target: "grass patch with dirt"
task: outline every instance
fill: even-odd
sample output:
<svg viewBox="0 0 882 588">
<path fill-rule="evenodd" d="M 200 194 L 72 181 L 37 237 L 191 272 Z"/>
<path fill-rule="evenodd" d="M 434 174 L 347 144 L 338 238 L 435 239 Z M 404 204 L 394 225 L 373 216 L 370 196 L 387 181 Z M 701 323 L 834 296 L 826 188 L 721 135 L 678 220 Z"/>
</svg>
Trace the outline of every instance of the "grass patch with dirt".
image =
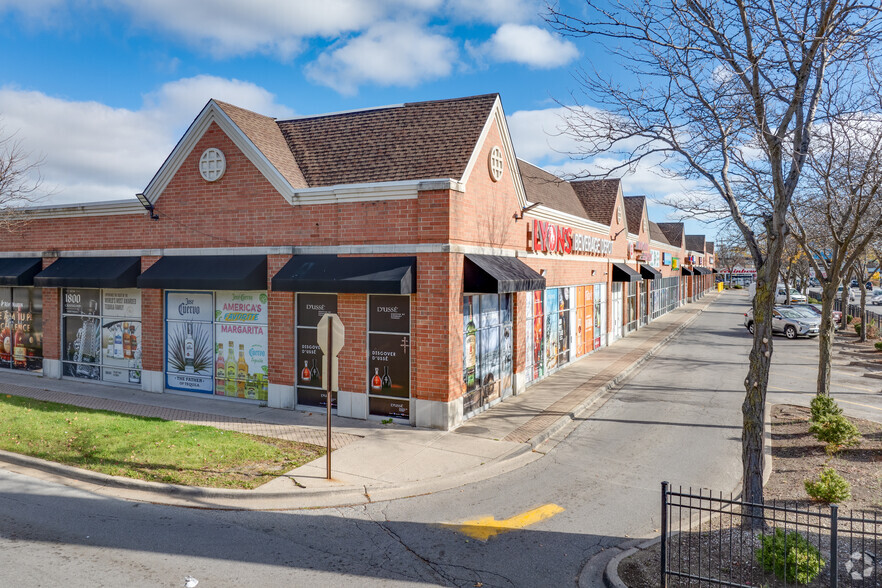
<svg viewBox="0 0 882 588">
<path fill-rule="evenodd" d="M 102 473 L 156 482 L 193 486 L 241 489 L 252 489 L 282 474 L 324 455 L 324 449 L 313 445 L 222 430 L 210 427 L 95 410 L 7 395 L 0 398 L 0 449 Z"/>
</svg>

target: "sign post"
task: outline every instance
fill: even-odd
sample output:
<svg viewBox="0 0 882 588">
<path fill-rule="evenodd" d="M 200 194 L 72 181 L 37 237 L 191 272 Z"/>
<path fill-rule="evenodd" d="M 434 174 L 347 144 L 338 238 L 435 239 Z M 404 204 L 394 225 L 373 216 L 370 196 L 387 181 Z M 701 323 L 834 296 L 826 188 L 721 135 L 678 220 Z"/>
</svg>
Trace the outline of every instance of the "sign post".
<svg viewBox="0 0 882 588">
<path fill-rule="evenodd" d="M 334 385 L 338 385 L 338 371 L 337 356 L 344 345 L 345 335 L 344 325 L 336 314 L 329 313 L 322 316 L 317 325 L 317 342 L 323 353 L 322 387 L 326 390 L 327 442 L 326 454 L 327 466 L 327 479 L 331 480 L 331 413 Z"/>
</svg>

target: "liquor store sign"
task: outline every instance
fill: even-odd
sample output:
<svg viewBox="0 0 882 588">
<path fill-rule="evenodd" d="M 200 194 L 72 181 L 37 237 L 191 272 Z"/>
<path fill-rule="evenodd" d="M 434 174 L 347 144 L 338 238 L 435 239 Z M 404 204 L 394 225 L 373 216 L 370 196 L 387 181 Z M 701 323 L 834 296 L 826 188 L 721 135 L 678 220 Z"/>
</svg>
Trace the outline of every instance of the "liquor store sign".
<svg viewBox="0 0 882 588">
<path fill-rule="evenodd" d="M 534 219 L 528 234 L 528 249 L 534 252 L 604 256 L 608 256 L 612 253 L 613 241 L 575 232 L 572 228 L 545 221 Z"/>
</svg>

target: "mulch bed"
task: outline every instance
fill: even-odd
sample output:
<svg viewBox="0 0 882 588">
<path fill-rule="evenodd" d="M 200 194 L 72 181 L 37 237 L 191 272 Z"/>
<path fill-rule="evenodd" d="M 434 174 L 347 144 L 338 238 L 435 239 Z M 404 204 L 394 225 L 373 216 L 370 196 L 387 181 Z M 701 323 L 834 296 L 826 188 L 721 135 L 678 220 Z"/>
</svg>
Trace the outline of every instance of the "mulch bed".
<svg viewBox="0 0 882 588">
<path fill-rule="evenodd" d="M 805 491 L 804 480 L 816 478 L 824 467 L 832 467 L 851 484 L 851 499 L 839 505 L 839 516 L 878 517 L 882 529 L 882 425 L 871 421 L 850 418 L 862 434 L 863 440 L 859 446 L 842 450 L 833 457 L 826 455 L 825 447 L 809 433 L 809 408 L 789 405 L 778 405 L 771 408 L 773 471 L 763 493 L 767 503 L 777 503 L 827 514 L 830 508 L 811 499 Z M 672 540 L 684 571 L 702 557 L 702 574 L 722 571 L 730 579 L 749 585 L 776 587 L 786 585 L 759 566 L 754 555 L 760 544 L 756 532 L 739 526 L 740 516 L 721 515 L 710 519 L 688 531 L 688 524 L 682 526 L 684 531 Z M 851 534 L 840 532 L 839 581 L 842 586 L 882 585 L 882 561 L 882 537 L 878 543 L 856 543 Z M 622 561 L 618 570 L 620 578 L 631 588 L 655 588 L 659 586 L 660 544 L 652 546 Z M 807 524 L 820 520 L 817 516 L 799 517 L 799 531 L 819 547 L 825 561 L 829 564 L 829 535 L 809 530 Z M 824 570 L 809 586 L 829 586 L 830 565 L 825 565 Z M 670 578 L 667 586 L 698 586 L 712 583 Z M 792 531 L 797 520 L 791 519 L 787 529 Z"/>
</svg>

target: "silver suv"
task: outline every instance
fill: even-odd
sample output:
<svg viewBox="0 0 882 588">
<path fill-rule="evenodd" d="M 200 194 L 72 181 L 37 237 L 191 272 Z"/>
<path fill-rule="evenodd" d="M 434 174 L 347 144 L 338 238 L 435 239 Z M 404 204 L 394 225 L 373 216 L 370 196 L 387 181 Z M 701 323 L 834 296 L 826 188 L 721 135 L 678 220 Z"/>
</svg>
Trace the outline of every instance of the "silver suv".
<svg viewBox="0 0 882 588">
<path fill-rule="evenodd" d="M 773 310 L 772 327 L 773 333 L 782 333 L 789 339 L 794 339 L 802 334 L 811 338 L 819 335 L 821 321 L 820 316 L 812 316 L 810 311 L 802 311 L 792 308 L 775 306 Z M 744 316 L 744 324 L 750 333 L 754 333 L 754 322 L 752 308 Z"/>
</svg>

